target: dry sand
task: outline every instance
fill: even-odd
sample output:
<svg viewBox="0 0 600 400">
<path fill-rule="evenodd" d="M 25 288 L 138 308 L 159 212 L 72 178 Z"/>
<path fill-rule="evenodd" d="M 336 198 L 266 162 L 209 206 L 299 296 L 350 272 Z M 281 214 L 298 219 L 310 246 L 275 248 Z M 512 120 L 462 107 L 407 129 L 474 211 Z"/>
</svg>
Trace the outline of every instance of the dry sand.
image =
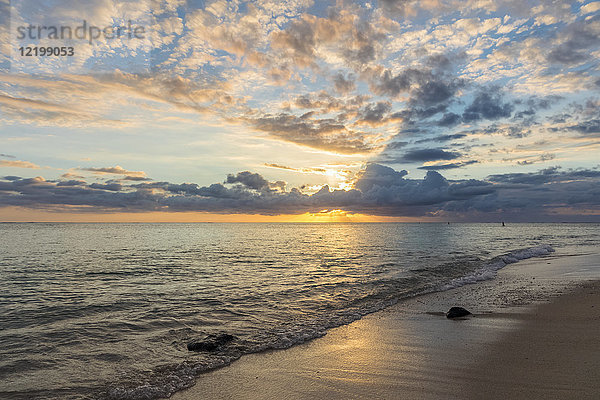
<svg viewBox="0 0 600 400">
<path fill-rule="evenodd" d="M 600 256 L 596 254 L 584 256 L 565 256 L 564 250 L 562 256 L 530 260 L 506 267 L 495 280 L 407 300 L 348 325 L 330 330 L 326 336 L 286 350 L 247 355 L 227 367 L 201 375 L 195 386 L 171 397 L 176 400 L 205 399 L 512 399 L 599 399 L 600 392 Z M 476 314 L 471 318 L 453 322 L 441 314 L 453 305 L 463 305 Z"/>
</svg>

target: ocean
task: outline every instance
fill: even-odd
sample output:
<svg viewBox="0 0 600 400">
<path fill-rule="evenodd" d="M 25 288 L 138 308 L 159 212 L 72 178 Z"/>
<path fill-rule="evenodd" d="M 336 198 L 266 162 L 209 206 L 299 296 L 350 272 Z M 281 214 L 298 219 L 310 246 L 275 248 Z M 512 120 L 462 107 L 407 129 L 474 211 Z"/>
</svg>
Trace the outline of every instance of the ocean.
<svg viewBox="0 0 600 400">
<path fill-rule="evenodd" d="M 445 224 L 364 223 L 358 224 L 233 224 L 229 223 L 161 224 L 117 224 L 1 223 L 0 234 L 0 399 L 158 399 L 192 385 L 200 373 L 229 364 L 247 353 L 286 348 L 325 334 L 327 329 L 347 323 L 407 297 L 494 278 L 496 270 L 522 259 L 548 256 L 562 247 L 576 251 L 600 243 L 600 225 L 594 224 Z M 188 343 L 210 343 L 197 351 L 188 351 Z"/>
</svg>

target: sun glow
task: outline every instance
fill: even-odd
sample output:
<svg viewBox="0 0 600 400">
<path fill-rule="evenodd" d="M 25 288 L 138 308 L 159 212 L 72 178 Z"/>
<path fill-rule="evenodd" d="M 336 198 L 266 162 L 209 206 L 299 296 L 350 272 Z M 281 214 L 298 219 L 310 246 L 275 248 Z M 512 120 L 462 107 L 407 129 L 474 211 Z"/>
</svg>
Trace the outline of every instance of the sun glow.
<svg viewBox="0 0 600 400">
<path fill-rule="evenodd" d="M 318 212 L 309 212 L 299 215 L 291 220 L 294 222 L 316 222 L 320 223 L 339 222 L 377 222 L 381 221 L 381 218 L 374 216 L 356 213 L 350 213 L 340 209 L 334 209 L 332 210 L 322 210 Z"/>
<path fill-rule="evenodd" d="M 118 212 L 108 213 L 79 212 L 62 208 L 53 210 L 30 210 L 19 207 L 5 207 L 0 210 L 0 222 L 93 222 L 143 222 L 153 223 L 160 222 L 175 223 L 218 222 L 237 223 L 277 223 L 282 222 L 299 223 L 307 223 L 374 222 L 413 222 L 419 220 L 414 218 L 392 217 L 379 216 L 348 212 L 340 209 L 326 210 L 301 214 L 260 215 L 256 214 L 223 214 L 196 212 L 161 212 L 127 213 Z"/>
</svg>

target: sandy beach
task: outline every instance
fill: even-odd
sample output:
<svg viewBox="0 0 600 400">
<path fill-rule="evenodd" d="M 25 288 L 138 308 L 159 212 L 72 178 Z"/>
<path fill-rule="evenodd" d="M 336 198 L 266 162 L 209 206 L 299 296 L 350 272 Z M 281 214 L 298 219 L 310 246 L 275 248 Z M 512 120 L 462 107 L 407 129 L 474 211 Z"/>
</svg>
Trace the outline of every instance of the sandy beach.
<svg viewBox="0 0 600 400">
<path fill-rule="evenodd" d="M 330 330 L 326 336 L 288 349 L 248 355 L 226 367 L 201 375 L 194 387 L 171 396 L 176 400 L 207 399 L 389 399 L 400 398 L 415 399 L 516 398 L 531 399 L 598 398 L 600 394 L 600 344 L 596 338 L 600 328 L 600 255 L 596 251 L 586 255 L 571 255 L 566 249 L 550 257 L 525 261 L 505 267 L 494 280 L 406 300 L 347 325 Z M 463 320 L 447 320 L 442 312 L 455 305 L 464 306 L 475 315 Z"/>
</svg>

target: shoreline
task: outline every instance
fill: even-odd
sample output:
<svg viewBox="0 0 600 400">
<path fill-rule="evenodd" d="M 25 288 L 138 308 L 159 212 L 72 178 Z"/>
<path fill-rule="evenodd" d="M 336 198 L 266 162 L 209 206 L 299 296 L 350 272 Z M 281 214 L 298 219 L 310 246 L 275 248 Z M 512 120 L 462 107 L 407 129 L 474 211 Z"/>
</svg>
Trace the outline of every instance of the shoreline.
<svg viewBox="0 0 600 400">
<path fill-rule="evenodd" d="M 562 251 L 554 256 L 525 260 L 502 268 L 495 279 L 442 292 L 431 293 L 405 300 L 346 325 L 331 329 L 325 336 L 290 348 L 246 355 L 228 366 L 202 374 L 196 378 L 196 385 L 173 395 L 170 399 L 183 400 L 202 398 L 221 399 L 235 398 L 248 399 L 273 399 L 285 397 L 294 399 L 349 398 L 393 398 L 397 396 L 419 399 L 477 398 L 480 394 L 464 391 L 469 387 L 492 388 L 503 398 L 501 388 L 510 384 L 498 378 L 502 385 L 494 385 L 489 375 L 477 376 L 488 354 L 508 371 L 512 365 L 500 361 L 507 350 L 494 353 L 511 334 L 522 344 L 532 332 L 525 330 L 528 323 L 537 326 L 541 310 L 571 295 L 571 291 L 582 287 L 583 282 L 600 279 L 600 254 L 567 255 Z M 463 321 L 450 321 L 440 315 L 453 305 L 464 306 L 476 315 Z M 597 326 L 584 319 L 576 332 L 597 331 L 600 327 L 600 320 L 595 320 Z M 600 284 L 594 282 L 592 289 L 600 302 Z M 527 392 L 526 399 L 539 392 Z M 513 391 L 510 396 L 515 398 L 518 393 Z M 595 354 L 596 363 L 600 358 L 600 354 Z M 596 398 L 600 391 L 593 388 Z M 552 321 L 560 324 L 560 318 Z"/>
</svg>

